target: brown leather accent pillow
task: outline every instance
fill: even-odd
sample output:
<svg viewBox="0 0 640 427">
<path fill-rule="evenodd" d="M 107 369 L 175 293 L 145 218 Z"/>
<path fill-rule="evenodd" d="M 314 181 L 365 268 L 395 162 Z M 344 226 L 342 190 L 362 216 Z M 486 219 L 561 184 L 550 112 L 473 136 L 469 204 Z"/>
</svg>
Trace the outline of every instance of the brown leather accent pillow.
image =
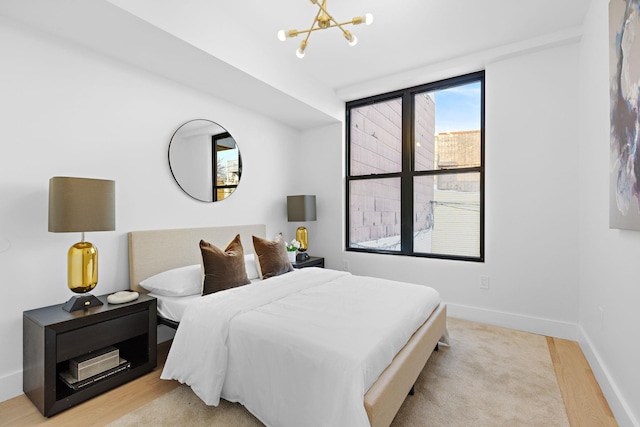
<svg viewBox="0 0 640 427">
<path fill-rule="evenodd" d="M 261 272 L 262 279 L 265 279 L 293 271 L 293 267 L 288 258 L 285 246 L 283 241 L 269 241 L 253 235 L 254 250 L 257 257 Z"/>
<path fill-rule="evenodd" d="M 211 244 L 203 240 L 200 241 L 200 247 L 202 256 L 204 271 L 204 278 L 202 296 L 219 291 L 239 286 L 245 285 L 250 283 L 246 273 L 244 254 L 240 238 L 238 234 L 227 246 L 223 251 Z"/>
</svg>

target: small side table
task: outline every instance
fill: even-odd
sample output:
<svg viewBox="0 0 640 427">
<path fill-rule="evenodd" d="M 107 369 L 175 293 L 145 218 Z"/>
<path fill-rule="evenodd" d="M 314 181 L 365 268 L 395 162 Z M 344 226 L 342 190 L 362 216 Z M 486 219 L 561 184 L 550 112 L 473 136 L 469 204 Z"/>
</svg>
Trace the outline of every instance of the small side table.
<svg viewBox="0 0 640 427">
<path fill-rule="evenodd" d="M 296 262 L 297 263 L 292 263 L 292 266 L 297 269 L 309 267 L 317 267 L 324 268 L 324 257 L 318 257 L 310 256 L 310 258 L 304 261 Z"/>
<path fill-rule="evenodd" d="M 23 389 L 25 393 L 44 416 L 48 417 L 149 372 L 155 368 L 157 363 L 156 299 L 145 295 L 140 295 L 137 300 L 119 305 L 112 305 L 107 302 L 107 295 L 97 297 L 105 304 L 90 309 L 68 312 L 62 309 L 62 304 L 40 308 L 23 312 Z M 60 373 L 69 369 L 69 360 L 109 346 L 118 348 L 121 356 L 131 363 L 130 368 L 102 379 L 81 389 L 73 390 L 63 383 L 60 377 Z"/>
</svg>

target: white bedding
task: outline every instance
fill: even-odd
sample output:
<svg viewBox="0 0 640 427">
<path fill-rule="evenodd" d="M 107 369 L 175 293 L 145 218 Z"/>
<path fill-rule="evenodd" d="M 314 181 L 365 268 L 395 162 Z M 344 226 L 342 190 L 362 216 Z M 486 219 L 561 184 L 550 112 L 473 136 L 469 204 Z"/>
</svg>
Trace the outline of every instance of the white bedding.
<svg viewBox="0 0 640 427">
<path fill-rule="evenodd" d="M 159 295 L 152 292 L 148 294 L 157 299 L 157 314 L 162 317 L 179 323 L 186 309 L 193 301 L 198 300 L 202 297 L 201 294 L 182 296 L 173 296 Z M 252 283 L 260 282 L 260 279 L 252 279 Z"/>
<path fill-rule="evenodd" d="M 180 322 L 185 310 L 192 302 L 201 298 L 200 294 L 184 296 L 170 296 L 158 295 L 151 293 L 147 294 L 157 299 L 157 315 L 176 322 Z"/>
<path fill-rule="evenodd" d="M 186 383 L 207 405 L 217 405 L 221 397 L 242 404 L 268 426 L 368 426 L 369 422 L 363 404 L 364 394 L 420 325 L 426 320 L 440 302 L 440 296 L 434 289 L 423 286 L 351 275 L 345 272 L 315 268 L 298 270 L 257 283 L 201 297 L 186 309 L 175 337 L 161 377 Z"/>
</svg>

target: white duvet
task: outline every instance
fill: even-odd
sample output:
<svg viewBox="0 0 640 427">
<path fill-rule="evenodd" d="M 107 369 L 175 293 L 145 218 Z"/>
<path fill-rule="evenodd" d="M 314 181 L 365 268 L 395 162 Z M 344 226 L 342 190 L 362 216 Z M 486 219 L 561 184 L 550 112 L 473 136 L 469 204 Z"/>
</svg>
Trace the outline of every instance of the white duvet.
<svg viewBox="0 0 640 427">
<path fill-rule="evenodd" d="M 161 378 L 177 380 L 188 385 L 207 405 L 218 405 L 220 398 L 241 403 L 266 425 L 275 427 L 326 426 L 370 426 L 363 403 L 365 393 L 411 336 L 439 304 L 441 296 L 433 289 L 425 286 L 352 275 L 345 272 L 316 268 L 298 270 L 257 283 L 205 296 L 195 301 L 185 311 L 171 347 Z"/>
</svg>

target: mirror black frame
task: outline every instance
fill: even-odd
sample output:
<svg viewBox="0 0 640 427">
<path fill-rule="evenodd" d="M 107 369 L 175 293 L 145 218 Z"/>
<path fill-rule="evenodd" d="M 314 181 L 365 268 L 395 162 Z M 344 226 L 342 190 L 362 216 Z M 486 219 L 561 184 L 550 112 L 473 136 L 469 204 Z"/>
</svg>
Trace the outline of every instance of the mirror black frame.
<svg viewBox="0 0 640 427">
<path fill-rule="evenodd" d="M 173 177 L 177 184 L 186 194 L 195 199 L 204 202 L 214 202 L 226 199 L 237 189 L 242 175 L 242 158 L 237 142 L 226 129 L 217 123 L 206 119 L 192 119 L 179 126 L 173 134 L 169 144 L 168 154 L 169 166 Z M 187 158 L 188 165 L 181 164 L 172 158 L 172 147 L 175 155 L 177 147 L 182 140 L 180 135 L 187 131 L 195 132 L 181 137 L 206 137 L 206 142 L 202 151 L 195 151 L 189 154 Z M 208 189 L 203 192 L 201 182 L 196 183 L 199 188 L 194 189 L 188 178 L 193 178 L 193 175 L 209 175 L 209 169 L 211 174 L 209 180 L 205 185 Z M 237 149 L 237 157 L 229 159 L 224 164 L 219 156 L 220 152 Z M 201 162 L 202 167 L 193 163 Z M 206 133 L 201 131 L 207 129 Z M 205 198 L 204 193 L 208 193 Z M 210 161 L 210 165 L 206 164 Z"/>
</svg>

